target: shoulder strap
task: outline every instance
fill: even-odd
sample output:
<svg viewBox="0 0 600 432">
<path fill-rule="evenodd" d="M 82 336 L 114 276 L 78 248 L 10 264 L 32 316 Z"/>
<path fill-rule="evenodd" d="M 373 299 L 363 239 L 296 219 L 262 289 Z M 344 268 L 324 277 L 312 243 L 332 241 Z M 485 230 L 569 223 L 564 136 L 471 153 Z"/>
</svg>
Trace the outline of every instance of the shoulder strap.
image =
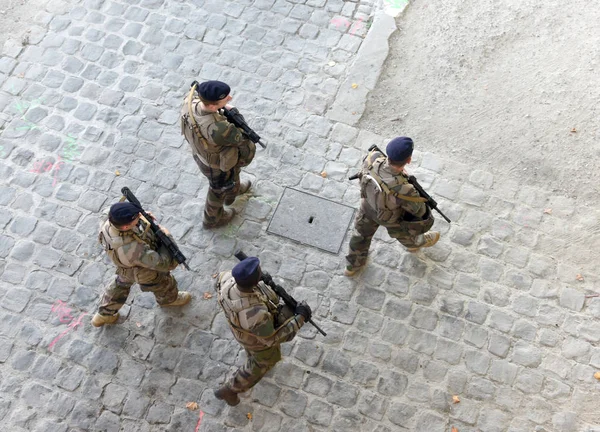
<svg viewBox="0 0 600 432">
<path fill-rule="evenodd" d="M 205 137 L 201 134 L 199 126 L 194 115 L 192 105 L 193 95 L 196 90 L 196 84 L 194 84 L 190 90 L 187 98 L 188 112 L 188 116 L 190 119 L 190 125 L 193 131 L 200 141 L 204 147 L 207 152 L 209 148 L 208 142 Z"/>
</svg>

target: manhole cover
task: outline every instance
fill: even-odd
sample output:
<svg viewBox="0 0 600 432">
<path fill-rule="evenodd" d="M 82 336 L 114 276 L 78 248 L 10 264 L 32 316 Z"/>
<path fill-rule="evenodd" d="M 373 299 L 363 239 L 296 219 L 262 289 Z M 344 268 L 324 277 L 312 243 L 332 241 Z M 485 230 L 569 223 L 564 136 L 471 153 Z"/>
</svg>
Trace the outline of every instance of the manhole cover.
<svg viewBox="0 0 600 432">
<path fill-rule="evenodd" d="M 351 207 L 326 199 L 290 188 L 286 188 L 280 200 L 266 232 L 285 237 L 300 243 L 312 246 L 334 254 L 339 253 L 343 241 L 349 225 L 352 220 L 355 209 Z"/>
</svg>

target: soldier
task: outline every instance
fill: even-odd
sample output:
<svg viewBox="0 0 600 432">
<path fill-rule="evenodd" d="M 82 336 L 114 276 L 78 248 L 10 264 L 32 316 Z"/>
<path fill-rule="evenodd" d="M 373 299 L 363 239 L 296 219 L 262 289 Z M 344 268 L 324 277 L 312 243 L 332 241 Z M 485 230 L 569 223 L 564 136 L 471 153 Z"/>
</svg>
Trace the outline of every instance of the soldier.
<svg viewBox="0 0 600 432">
<path fill-rule="evenodd" d="M 161 307 L 172 306 L 182 306 L 188 303 L 191 299 L 190 293 L 184 291 L 178 292 L 176 279 L 169 272 L 179 265 L 171 256 L 167 250 L 162 247 L 157 248 L 155 236 L 136 205 L 128 202 L 113 204 L 110 209 L 108 219 L 101 226 L 99 240 L 108 255 L 117 267 L 116 278 L 105 291 L 98 312 L 92 317 L 92 324 L 96 327 L 100 327 L 106 324 L 114 324 L 119 318 L 118 310 L 125 304 L 132 285 L 137 282 L 140 286 L 141 290 L 153 292 L 157 302 Z M 168 230 L 161 228 L 166 234 Z"/>
<path fill-rule="evenodd" d="M 260 280 L 261 274 L 259 258 L 248 257 L 236 265 L 231 272 L 220 273 L 217 283 L 218 299 L 228 321 L 232 332 L 237 341 L 246 349 L 247 360 L 222 387 L 214 392 L 215 396 L 233 407 L 240 402 L 238 394 L 246 391 L 255 385 L 281 358 L 280 344 L 292 340 L 304 323 L 311 318 L 312 312 L 309 306 L 304 302 L 299 302 L 294 312 L 286 305 L 279 305 L 280 298 L 271 288 Z"/>
<path fill-rule="evenodd" d="M 240 130 L 228 121 L 219 111 L 223 107 L 229 107 L 228 102 L 232 100 L 229 85 L 219 81 L 208 81 L 198 85 L 195 81 L 181 111 L 181 124 L 182 132 L 192 149 L 193 157 L 203 174 L 210 182 L 204 212 L 203 227 L 208 228 L 215 228 L 229 223 L 236 213 L 234 209 L 224 209 L 223 205 L 229 206 L 233 204 L 236 197 L 249 191 L 251 185 L 250 181 L 239 182 L 241 168 L 248 165 L 254 157 L 256 149 L 255 144 L 244 136 Z M 195 94 L 196 85 L 199 97 Z"/>
<path fill-rule="evenodd" d="M 349 244 L 349 253 L 346 257 L 348 264 L 345 270 L 345 276 L 353 276 L 364 267 L 372 238 L 380 225 L 386 228 L 390 237 L 395 238 L 411 252 L 417 252 L 420 248 L 433 246 L 440 238 L 440 232 L 428 232 L 433 224 L 434 219 L 429 208 L 414 187 L 408 182 L 404 167 L 410 163 L 414 145 L 412 139 L 407 137 L 397 137 L 388 143 L 386 148 L 387 156 L 377 149 L 370 152 L 364 159 L 361 174 L 361 206 L 355 222 L 355 230 Z"/>
</svg>

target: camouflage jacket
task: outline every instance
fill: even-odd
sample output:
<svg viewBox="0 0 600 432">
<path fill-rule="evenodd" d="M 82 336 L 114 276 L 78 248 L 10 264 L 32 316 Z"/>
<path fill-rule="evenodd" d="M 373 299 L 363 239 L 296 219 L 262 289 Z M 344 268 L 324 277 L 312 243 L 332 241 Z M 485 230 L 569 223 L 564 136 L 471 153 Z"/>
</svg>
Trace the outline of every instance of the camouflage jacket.
<svg viewBox="0 0 600 432">
<path fill-rule="evenodd" d="M 395 222 L 407 219 L 420 218 L 426 214 L 426 206 L 424 202 L 415 202 L 396 197 L 403 196 L 414 198 L 420 198 L 419 192 L 408 182 L 407 176 L 403 173 L 398 174 L 392 171 L 386 156 L 381 152 L 373 150 L 364 158 L 361 174 L 361 204 L 368 214 L 376 215 L 377 219 L 383 222 Z"/>
<path fill-rule="evenodd" d="M 146 224 L 142 222 L 132 229 L 127 231 L 120 231 L 107 220 L 102 223 L 98 239 L 107 254 L 117 267 L 124 268 L 132 268 L 139 267 L 146 268 L 161 272 L 167 272 L 173 268 L 176 264 L 166 249 L 156 247 L 156 238 L 153 232 L 146 228 Z"/>
<path fill-rule="evenodd" d="M 220 113 L 201 110 L 201 100 L 196 97 L 190 100 L 186 98 L 181 111 L 181 131 L 190 145 L 194 154 L 206 165 L 224 171 L 228 171 L 235 167 L 242 167 L 248 165 L 253 159 L 256 149 L 255 144 L 244 136 L 240 130 L 232 124 Z"/>
<path fill-rule="evenodd" d="M 295 315 L 276 327 L 275 318 L 277 314 L 280 298 L 272 289 L 261 281 L 252 292 L 248 293 L 239 290 L 230 272 L 221 272 L 217 282 L 218 300 L 224 311 L 234 337 L 247 349 L 251 351 L 260 351 L 292 339 L 304 323 L 304 317 L 300 315 Z"/>
</svg>

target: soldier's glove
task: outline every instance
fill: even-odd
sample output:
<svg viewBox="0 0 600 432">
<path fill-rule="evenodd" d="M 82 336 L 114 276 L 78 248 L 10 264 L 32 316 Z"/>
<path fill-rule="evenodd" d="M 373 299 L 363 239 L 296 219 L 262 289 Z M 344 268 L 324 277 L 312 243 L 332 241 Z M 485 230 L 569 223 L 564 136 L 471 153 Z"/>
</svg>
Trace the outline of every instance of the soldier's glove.
<svg viewBox="0 0 600 432">
<path fill-rule="evenodd" d="M 299 303 L 298 303 L 295 309 L 295 314 L 298 314 L 303 316 L 305 320 L 306 321 L 310 320 L 312 316 L 312 311 L 309 305 L 304 301 L 303 301 Z"/>
</svg>

